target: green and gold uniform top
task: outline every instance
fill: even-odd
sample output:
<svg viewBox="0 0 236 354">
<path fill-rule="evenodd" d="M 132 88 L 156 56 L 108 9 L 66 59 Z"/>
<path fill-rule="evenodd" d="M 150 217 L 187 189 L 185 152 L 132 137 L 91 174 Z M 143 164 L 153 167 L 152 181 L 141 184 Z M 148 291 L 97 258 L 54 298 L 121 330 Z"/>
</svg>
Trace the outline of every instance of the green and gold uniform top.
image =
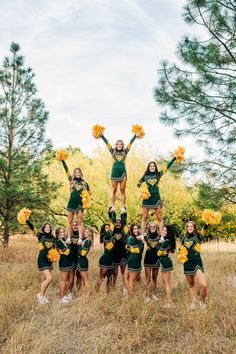
<svg viewBox="0 0 236 354">
<path fill-rule="evenodd" d="M 139 187 L 143 184 L 141 183 L 146 183 L 150 194 L 151 195 L 149 199 L 143 200 L 142 207 L 145 208 L 157 208 L 159 205 L 162 206 L 160 193 L 159 188 L 159 184 L 160 180 L 163 175 L 172 165 L 176 159 L 175 157 L 170 161 L 169 161 L 165 167 L 160 171 L 156 172 L 148 172 L 150 173 L 144 175 L 139 181 L 138 186 Z"/>
<path fill-rule="evenodd" d="M 67 209 L 68 211 L 77 212 L 80 210 L 83 210 L 82 205 L 82 201 L 81 194 L 83 190 L 90 190 L 89 187 L 88 183 L 82 178 L 76 178 L 72 179 L 72 177 L 70 173 L 67 165 L 65 161 L 63 160 L 62 159 L 62 164 L 64 168 L 69 181 L 71 186 L 71 191 L 70 198 L 68 202 Z"/>
<path fill-rule="evenodd" d="M 160 243 L 159 242 L 157 254 L 159 258 L 164 257 L 168 257 L 171 247 L 170 240 L 168 239 L 164 239 L 164 241 Z"/>
<path fill-rule="evenodd" d="M 117 228 L 115 225 L 117 220 L 116 217 L 116 213 L 114 212 L 109 212 L 110 225 L 110 229 L 114 238 L 115 243 L 114 244 L 113 261 L 116 266 L 120 266 L 127 263 L 127 258 L 128 256 L 126 248 L 127 240 L 128 225 L 127 224 L 127 213 L 122 213 L 121 216 L 121 228 Z"/>
<path fill-rule="evenodd" d="M 56 246 L 60 255 L 68 256 L 70 254 L 71 250 L 70 251 L 71 246 L 70 244 L 66 244 L 66 242 L 64 240 L 60 239 L 59 238 L 56 242 Z"/>
<path fill-rule="evenodd" d="M 143 251 L 144 247 L 144 245 L 142 241 L 137 239 L 133 236 L 129 236 L 128 239 L 127 245 L 127 249 L 129 253 L 129 254 L 142 256 Z"/>
<path fill-rule="evenodd" d="M 209 225 L 205 224 L 200 232 L 201 233 L 190 233 L 192 234 L 187 233 L 182 240 L 181 243 L 183 245 L 187 248 L 188 252 L 188 256 L 187 254 L 188 259 L 201 257 L 200 256 L 201 248 L 201 244 L 203 240 L 203 237 L 206 233 L 206 231 Z"/>
<path fill-rule="evenodd" d="M 115 245 L 115 240 L 114 236 L 113 236 L 111 231 L 109 229 L 109 231 L 105 233 L 103 237 L 104 249 L 104 254 L 109 254 L 113 253 Z"/>
<path fill-rule="evenodd" d="M 55 242 L 55 238 L 52 234 L 50 235 L 46 234 L 42 232 L 39 232 L 37 228 L 35 228 L 33 224 L 28 220 L 26 220 L 26 222 L 27 224 L 37 237 L 38 239 L 38 245 L 39 251 L 40 253 L 44 253 L 47 255 L 49 250 L 54 247 Z"/>
<path fill-rule="evenodd" d="M 111 147 L 111 145 L 105 137 L 103 134 L 101 137 L 107 146 L 109 151 L 110 152 L 114 162 L 113 163 L 111 174 L 111 179 L 114 180 L 118 181 L 122 181 L 124 177 L 128 176 L 127 175 L 125 164 L 125 162 L 127 155 L 130 150 L 132 144 L 136 138 L 136 135 L 134 135 L 125 149 L 120 151 Z"/>
<path fill-rule="evenodd" d="M 150 251 L 156 252 L 159 242 L 160 237 L 159 236 L 157 233 L 157 232 L 153 233 L 150 233 L 144 237 L 145 239 L 146 244 L 147 246 L 147 250 Z"/>
<path fill-rule="evenodd" d="M 78 251 L 79 257 L 86 257 L 92 245 L 92 243 L 90 239 L 86 239 L 83 241 L 83 245 L 79 245 L 78 247 Z"/>
</svg>

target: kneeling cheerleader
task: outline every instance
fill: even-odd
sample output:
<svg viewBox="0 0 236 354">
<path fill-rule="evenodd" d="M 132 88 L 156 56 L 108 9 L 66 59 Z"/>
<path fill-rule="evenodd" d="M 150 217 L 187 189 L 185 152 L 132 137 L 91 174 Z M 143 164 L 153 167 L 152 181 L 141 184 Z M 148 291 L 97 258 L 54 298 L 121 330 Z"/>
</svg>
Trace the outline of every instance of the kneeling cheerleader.
<svg viewBox="0 0 236 354">
<path fill-rule="evenodd" d="M 128 296 L 132 296 L 134 292 L 135 288 L 135 284 L 139 277 L 142 269 L 141 262 L 144 245 L 141 239 L 139 239 L 140 235 L 139 229 L 137 225 L 138 224 L 131 224 L 129 232 L 129 236 L 127 244 L 127 248 L 129 253 L 128 260 Z"/>
<path fill-rule="evenodd" d="M 115 241 L 109 224 L 105 224 L 101 226 L 100 237 L 100 242 L 104 244 L 104 252 L 100 258 L 99 261 L 100 272 L 98 281 L 96 283 L 95 287 L 96 291 L 99 291 L 101 286 L 102 282 L 105 279 L 106 275 L 108 279 L 107 282 L 107 290 L 109 291 L 111 286 L 110 282 L 111 278 L 114 268 L 113 260 L 113 256 Z"/>
<path fill-rule="evenodd" d="M 195 280 L 198 283 L 200 292 L 200 301 L 199 305 L 202 310 L 206 309 L 205 300 L 206 302 L 207 285 L 202 259 L 200 254 L 201 246 L 202 241 L 207 229 L 209 225 L 214 224 L 218 224 L 221 219 L 221 214 L 218 212 L 214 212 L 210 210 L 204 210 L 202 214 L 202 218 L 205 223 L 203 227 L 200 232 L 198 232 L 196 223 L 194 221 L 190 221 L 186 223 L 185 231 L 185 235 L 181 243 L 178 256 L 179 261 L 184 264 L 184 272 L 188 284 L 191 304 L 190 303 L 190 308 L 193 309 L 195 308 Z"/>
<path fill-rule="evenodd" d="M 73 269 L 73 255 L 71 251 L 71 244 L 66 243 L 65 238 L 65 230 L 60 227 L 56 229 L 56 246 L 58 250 L 60 255 L 59 266 L 60 274 L 59 293 L 60 303 L 65 304 L 71 301 L 72 299 L 70 295 L 67 295 L 70 277 L 70 273 Z"/>
<path fill-rule="evenodd" d="M 40 291 L 37 296 L 38 302 L 41 304 L 45 304 L 49 302 L 47 298 L 45 297 L 45 293 L 48 287 L 52 281 L 52 274 L 51 276 L 52 264 L 53 262 L 58 260 L 59 255 L 55 247 L 55 238 L 52 233 L 52 227 L 50 223 L 46 222 L 42 225 L 42 230 L 40 231 L 28 220 L 31 213 L 31 211 L 27 209 L 22 209 L 18 214 L 18 222 L 24 226 L 25 222 L 38 238 L 38 244 L 39 252 L 37 262 L 39 271 L 42 273 L 42 281 Z"/>
<path fill-rule="evenodd" d="M 92 228 L 87 226 L 84 230 L 83 235 L 83 240 L 79 239 L 78 244 L 78 261 L 77 270 L 80 274 L 81 278 L 82 281 L 86 291 L 90 294 L 90 288 L 88 276 L 88 270 L 89 264 L 87 256 L 90 249 L 93 244 L 93 239 L 94 233 Z"/>
<path fill-rule="evenodd" d="M 114 161 L 113 164 L 111 174 L 112 189 L 110 199 L 110 206 L 115 209 L 115 203 L 116 195 L 118 184 L 120 185 L 121 201 L 122 212 L 125 211 L 126 205 L 126 189 L 127 175 L 125 163 L 126 158 L 130 150 L 132 144 L 136 138 L 141 138 L 145 135 L 143 128 L 139 125 L 135 125 L 131 128 L 134 135 L 127 146 L 127 147 L 124 146 L 124 142 L 120 138 L 115 144 L 114 149 L 103 134 L 105 128 L 96 124 L 93 128 L 93 136 L 98 139 L 98 138 L 102 138 L 111 154 Z"/>
<path fill-rule="evenodd" d="M 157 254 L 160 260 L 160 264 L 162 273 L 162 277 L 167 299 L 167 307 L 169 307 L 173 304 L 172 299 L 171 278 L 171 272 L 173 269 L 173 265 L 172 261 L 169 256 L 169 252 L 174 253 L 176 248 L 176 235 L 174 227 L 170 225 L 165 225 L 162 230 L 162 237 L 165 239 L 161 242 L 160 242 L 158 246 L 158 250 Z"/>
</svg>

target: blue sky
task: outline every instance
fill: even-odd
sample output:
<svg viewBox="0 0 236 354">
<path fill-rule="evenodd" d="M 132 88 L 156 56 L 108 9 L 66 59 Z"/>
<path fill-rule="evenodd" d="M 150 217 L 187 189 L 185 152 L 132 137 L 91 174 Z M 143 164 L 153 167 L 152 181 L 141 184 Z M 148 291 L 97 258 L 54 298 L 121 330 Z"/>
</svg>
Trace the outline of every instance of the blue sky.
<svg viewBox="0 0 236 354">
<path fill-rule="evenodd" d="M 47 136 L 51 138 L 56 148 L 71 145 L 80 147 L 84 152 L 91 154 L 102 142 L 94 140 L 91 135 L 91 128 L 96 122 L 106 127 L 106 135 L 112 143 L 118 138 L 122 138 L 127 142 L 131 136 L 131 125 L 137 123 L 144 126 L 146 135 L 142 142 L 138 142 L 139 147 L 151 149 L 155 158 L 157 153 L 166 154 L 180 145 L 187 147 L 187 154 L 197 158 L 200 152 L 190 139 L 176 140 L 171 129 L 163 126 L 158 119 L 160 110 L 153 98 L 153 89 L 158 79 L 157 71 L 162 59 L 175 60 L 176 44 L 184 34 L 196 32 L 196 28 L 192 28 L 184 24 L 181 14 L 185 1 L 180 0 L 37 0 L 0 0 L 0 60 L 9 53 L 9 46 L 12 41 L 19 43 L 27 65 L 32 67 L 36 75 L 36 83 L 41 97 L 50 113 L 50 117 L 47 126 Z"/>
</svg>

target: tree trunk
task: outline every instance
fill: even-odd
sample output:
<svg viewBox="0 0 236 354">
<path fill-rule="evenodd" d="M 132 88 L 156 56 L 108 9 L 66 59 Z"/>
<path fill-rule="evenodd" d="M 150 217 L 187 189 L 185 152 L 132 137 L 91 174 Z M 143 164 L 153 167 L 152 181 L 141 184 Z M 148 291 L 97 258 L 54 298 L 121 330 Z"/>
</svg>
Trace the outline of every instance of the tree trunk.
<svg viewBox="0 0 236 354">
<path fill-rule="evenodd" d="M 4 220 L 3 225 L 3 244 L 5 248 L 8 247 L 9 243 L 10 229 L 8 220 Z"/>
</svg>

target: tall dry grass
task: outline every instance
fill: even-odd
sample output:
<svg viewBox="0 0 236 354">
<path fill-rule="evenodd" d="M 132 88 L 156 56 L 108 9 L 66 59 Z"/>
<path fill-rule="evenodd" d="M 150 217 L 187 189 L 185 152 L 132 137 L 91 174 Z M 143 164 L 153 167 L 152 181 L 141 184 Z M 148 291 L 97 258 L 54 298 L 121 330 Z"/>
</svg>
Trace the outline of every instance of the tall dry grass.
<svg viewBox="0 0 236 354">
<path fill-rule="evenodd" d="M 36 241 L 29 237 L 19 237 L 12 241 L 8 250 L 0 249 L 0 353 L 31 353 L 35 354 L 90 353 L 236 353 L 236 303 L 235 299 L 236 291 L 236 245 L 230 243 L 208 244 L 203 246 L 203 257 L 209 286 L 208 293 L 208 309 L 205 314 L 198 309 L 189 311 L 189 302 L 186 284 L 181 265 L 177 264 L 175 255 L 173 258 L 175 266 L 172 276 L 175 308 L 171 309 L 164 309 L 165 298 L 160 275 L 158 282 L 158 291 L 160 300 L 157 302 L 145 303 L 140 288 L 133 299 L 126 301 L 122 300 L 122 285 L 120 277 L 115 291 L 107 294 L 104 286 L 99 294 L 94 292 L 89 298 L 81 291 L 72 305 L 62 306 L 57 303 L 58 275 L 57 264 L 53 272 L 54 280 L 48 291 L 47 295 L 50 300 L 50 305 L 40 306 L 36 301 L 35 296 L 39 290 L 40 278 L 36 268 L 37 246 Z M 96 245 L 89 254 L 91 286 L 93 286 L 98 274 L 98 258 L 102 251 L 101 246 Z"/>
</svg>

